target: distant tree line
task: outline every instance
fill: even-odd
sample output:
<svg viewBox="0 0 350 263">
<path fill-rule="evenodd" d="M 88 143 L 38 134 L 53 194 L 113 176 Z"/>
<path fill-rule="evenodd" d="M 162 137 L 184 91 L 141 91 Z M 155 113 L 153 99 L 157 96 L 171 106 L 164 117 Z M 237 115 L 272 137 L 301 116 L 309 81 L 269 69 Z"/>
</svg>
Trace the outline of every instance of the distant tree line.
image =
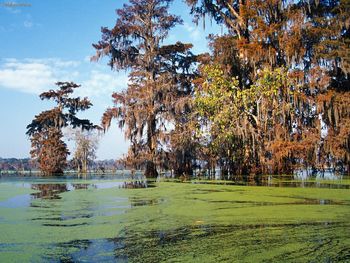
<svg viewBox="0 0 350 263">
<path fill-rule="evenodd" d="M 29 158 L 18 159 L 16 158 L 1 158 L 0 156 L 0 172 L 15 172 L 38 170 L 38 167 L 35 162 L 34 162 Z"/>
<path fill-rule="evenodd" d="M 17 173 L 40 172 L 40 169 L 38 163 L 30 158 L 0 158 L 0 173 Z M 87 172 L 107 173 L 113 171 L 126 169 L 123 163 L 121 160 L 107 159 L 105 160 L 92 160 L 88 162 Z M 64 168 L 65 171 L 77 171 L 76 163 L 73 158 L 69 160 L 67 160 L 67 164 Z"/>
</svg>

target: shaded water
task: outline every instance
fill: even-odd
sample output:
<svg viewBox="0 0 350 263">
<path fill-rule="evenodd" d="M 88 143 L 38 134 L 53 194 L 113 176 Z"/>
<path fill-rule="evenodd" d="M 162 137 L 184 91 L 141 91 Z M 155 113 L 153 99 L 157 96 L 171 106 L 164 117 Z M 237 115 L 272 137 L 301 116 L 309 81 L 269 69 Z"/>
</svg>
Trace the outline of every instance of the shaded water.
<svg viewBox="0 0 350 263">
<path fill-rule="evenodd" d="M 0 262 L 82 262 L 152 262 L 167 261 L 190 262 L 350 262 L 350 211 L 349 178 L 344 178 L 340 181 L 299 181 L 292 178 L 273 178 L 256 186 L 229 185 L 225 182 L 215 185 L 208 181 L 197 181 L 193 183 L 147 182 L 142 180 L 128 181 L 108 176 L 104 178 L 97 177 L 78 179 L 74 177 L 54 178 L 29 177 L 25 178 L 1 177 L 0 185 Z"/>
</svg>

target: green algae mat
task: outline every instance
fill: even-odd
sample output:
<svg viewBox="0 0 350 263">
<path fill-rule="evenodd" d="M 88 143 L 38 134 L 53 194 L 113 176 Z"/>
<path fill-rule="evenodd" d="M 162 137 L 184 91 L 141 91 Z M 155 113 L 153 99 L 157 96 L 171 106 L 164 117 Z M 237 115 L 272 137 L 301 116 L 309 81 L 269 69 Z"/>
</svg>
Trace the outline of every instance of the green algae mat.
<svg viewBox="0 0 350 263">
<path fill-rule="evenodd" d="M 151 184 L 148 188 L 127 189 L 124 181 L 113 179 L 61 179 L 20 178 L 9 180 L 0 179 L 0 262 L 350 262 L 350 193 L 348 181 L 343 182 L 345 187 L 285 187 L 243 186 L 188 183 L 163 182 Z"/>
</svg>

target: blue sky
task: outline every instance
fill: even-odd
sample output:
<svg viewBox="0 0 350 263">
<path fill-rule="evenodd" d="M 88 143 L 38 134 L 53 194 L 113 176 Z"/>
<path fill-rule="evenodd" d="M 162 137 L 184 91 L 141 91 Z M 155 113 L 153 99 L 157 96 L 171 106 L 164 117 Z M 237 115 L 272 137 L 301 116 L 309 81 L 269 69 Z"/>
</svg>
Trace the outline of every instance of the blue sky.
<svg viewBox="0 0 350 263">
<path fill-rule="evenodd" d="M 83 86 L 76 95 L 89 97 L 95 106 L 79 116 L 91 119 L 94 123 L 99 123 L 104 110 L 111 105 L 111 95 L 113 91 L 121 90 L 126 88 L 127 76 L 124 72 L 111 71 L 104 60 L 95 63 L 88 60 L 95 53 L 91 44 L 97 42 L 101 35 L 100 30 L 101 26 L 113 27 L 116 19 L 115 9 L 120 8 L 127 1 L 115 0 L 40 0 L 0 1 L 0 119 L 2 124 L 0 131 L 0 157 L 13 157 L 20 158 L 29 157 L 30 143 L 25 133 L 27 124 L 33 119 L 34 115 L 53 106 L 50 102 L 41 101 L 38 96 L 42 91 L 54 88 L 54 82 L 59 81 L 73 81 Z M 171 8 L 171 12 L 181 16 L 185 22 L 171 31 L 167 43 L 179 41 L 194 43 L 193 53 L 199 53 L 208 51 L 206 37 L 211 32 L 220 32 L 220 28 L 207 22 L 205 31 L 201 25 L 197 27 L 192 23 L 188 7 L 180 0 L 175 0 Z M 111 129 L 102 137 L 97 154 L 99 159 L 116 159 L 126 153 L 128 144 L 124 139 L 123 131 L 119 130 L 116 125 L 112 125 Z"/>
</svg>

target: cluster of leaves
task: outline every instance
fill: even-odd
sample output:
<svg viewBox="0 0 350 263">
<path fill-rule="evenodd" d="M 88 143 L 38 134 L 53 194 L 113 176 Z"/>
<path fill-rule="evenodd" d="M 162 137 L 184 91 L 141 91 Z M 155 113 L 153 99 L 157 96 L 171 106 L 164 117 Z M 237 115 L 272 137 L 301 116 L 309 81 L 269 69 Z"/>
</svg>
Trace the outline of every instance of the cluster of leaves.
<svg viewBox="0 0 350 263">
<path fill-rule="evenodd" d="M 194 98 L 196 113 L 199 117 L 199 123 L 198 137 L 204 139 L 204 147 L 208 147 L 210 153 L 223 167 L 228 172 L 232 172 L 245 173 L 250 172 L 252 168 L 257 169 L 264 169 L 261 159 L 265 158 L 265 147 L 276 137 L 275 132 L 276 126 L 283 126 L 295 107 L 290 101 L 290 97 L 297 98 L 301 93 L 297 90 L 291 91 L 288 77 L 285 69 L 279 67 L 272 72 L 266 69 L 260 73 L 257 82 L 248 89 L 240 89 L 238 78 L 233 78 L 226 75 L 219 65 L 207 65 L 202 67 L 201 74 L 202 78 L 201 82 L 197 82 L 197 89 Z M 294 136 L 286 136 L 292 129 L 287 129 L 282 136 L 291 140 Z M 283 111 L 281 106 L 285 106 Z"/>
</svg>

